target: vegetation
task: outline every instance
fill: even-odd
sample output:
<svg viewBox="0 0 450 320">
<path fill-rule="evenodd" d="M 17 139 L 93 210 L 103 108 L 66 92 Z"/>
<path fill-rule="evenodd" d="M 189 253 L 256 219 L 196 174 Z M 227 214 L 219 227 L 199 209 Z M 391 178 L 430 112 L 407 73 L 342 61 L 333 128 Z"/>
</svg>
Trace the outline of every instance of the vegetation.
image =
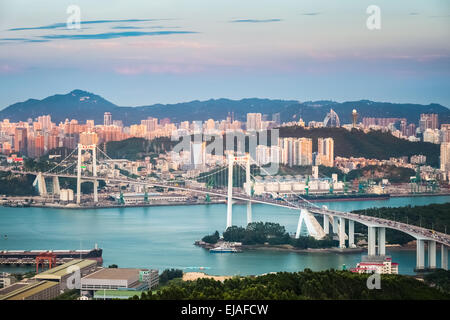
<svg viewBox="0 0 450 320">
<path fill-rule="evenodd" d="M 9 172 L 0 171 L 0 194 L 10 196 L 14 195 L 21 196 L 32 196 L 38 194 L 36 189 L 32 185 L 35 178 L 33 175 L 16 175 Z"/>
<path fill-rule="evenodd" d="M 223 240 L 231 242 L 241 242 L 245 245 L 256 245 L 268 243 L 270 245 L 291 245 L 299 249 L 316 248 L 327 248 L 337 246 L 337 241 L 335 241 L 330 238 L 326 238 L 322 240 L 317 240 L 312 237 L 305 237 L 301 236 L 297 239 L 294 239 L 286 232 L 284 227 L 276 223 L 266 222 L 267 223 L 259 222 L 255 222 L 247 225 L 246 228 L 235 226 L 229 227 L 223 234 Z"/>
<path fill-rule="evenodd" d="M 159 277 L 159 284 L 162 285 L 166 284 L 171 280 L 178 278 L 182 278 L 183 274 L 183 271 L 179 269 L 165 269 Z"/>
<path fill-rule="evenodd" d="M 351 132 L 343 128 L 320 128 L 306 129 L 302 127 L 297 127 L 284 127 L 280 128 L 280 137 L 299 137 L 312 138 L 313 146 L 313 153 L 317 148 L 317 139 L 321 137 L 330 137 L 334 139 L 334 152 L 335 156 L 350 157 L 362 157 L 383 160 L 392 157 L 410 156 L 420 154 L 427 156 L 427 164 L 435 167 L 439 167 L 439 145 L 423 142 L 411 142 L 407 140 L 397 138 L 387 132 L 375 131 L 371 131 L 367 134 L 362 131 L 354 129 Z"/>
<path fill-rule="evenodd" d="M 436 271 L 426 274 L 424 278 L 425 282 L 431 286 L 433 286 L 445 293 L 450 295 L 450 271 L 441 269 L 436 270 Z"/>
<path fill-rule="evenodd" d="M 208 235 L 202 238 L 202 242 L 203 241 L 207 243 L 213 244 L 217 243 L 220 237 L 219 233 L 218 231 L 214 231 L 216 232 L 211 235 Z"/>
<path fill-rule="evenodd" d="M 247 300 L 256 299 L 260 300 L 317 299 L 354 300 L 375 299 L 395 300 L 410 299 L 450 299 L 450 294 L 441 291 L 411 277 L 399 275 L 381 275 L 381 290 L 368 290 L 366 283 L 369 275 L 352 273 L 347 271 L 338 271 L 330 270 L 318 272 L 313 272 L 307 268 L 303 272 L 297 272 L 293 273 L 283 272 L 255 277 L 235 277 L 222 282 L 204 278 L 193 281 L 177 282 L 169 285 L 154 293 L 150 292 L 142 295 L 140 299 L 151 300 L 180 300 L 184 299 L 201 300 Z"/>
<path fill-rule="evenodd" d="M 167 137 L 162 137 L 151 140 L 147 140 L 143 138 L 130 138 L 125 140 L 119 141 L 113 141 L 107 142 L 106 147 L 106 152 L 108 156 L 114 159 L 121 159 L 136 160 L 143 159 L 147 156 L 154 157 L 159 154 L 172 150 L 172 149 L 178 141 L 173 141 Z"/>
<path fill-rule="evenodd" d="M 80 297 L 80 290 L 78 289 L 71 289 L 73 290 L 69 290 L 60 295 L 53 299 L 56 300 L 75 300 Z"/>
<path fill-rule="evenodd" d="M 367 166 L 360 169 L 356 169 L 349 172 L 346 177 L 348 181 L 363 178 L 363 180 L 370 179 L 374 180 L 375 182 L 379 182 L 384 178 L 388 179 L 392 183 L 405 183 L 410 182 L 410 177 L 416 174 L 415 170 L 408 168 L 399 167 L 393 166 L 386 165 L 382 166 Z"/>
</svg>

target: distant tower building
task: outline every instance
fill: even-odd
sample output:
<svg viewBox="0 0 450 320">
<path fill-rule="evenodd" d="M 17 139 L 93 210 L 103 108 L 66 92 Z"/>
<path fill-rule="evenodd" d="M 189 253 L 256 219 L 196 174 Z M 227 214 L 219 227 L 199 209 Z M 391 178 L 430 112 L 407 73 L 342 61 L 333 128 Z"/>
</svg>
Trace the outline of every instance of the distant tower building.
<svg viewBox="0 0 450 320">
<path fill-rule="evenodd" d="M 354 128 L 356 128 L 357 122 L 358 114 L 356 110 L 357 109 L 353 109 L 352 114 L 352 121 L 353 119 L 352 126 Z"/>
<path fill-rule="evenodd" d="M 431 129 L 433 130 L 438 129 L 438 115 L 436 114 L 422 114 L 421 113 L 419 122 L 420 130 L 422 133 L 426 131 L 424 130 Z"/>
<path fill-rule="evenodd" d="M 324 127 L 340 127 L 340 121 L 338 116 L 336 112 L 332 109 L 330 109 L 330 111 L 326 116 L 324 119 L 323 123 Z"/>
<path fill-rule="evenodd" d="M 105 112 L 104 115 L 104 124 L 105 126 L 109 126 L 112 125 L 112 116 L 110 112 Z"/>
<path fill-rule="evenodd" d="M 261 128 L 262 120 L 262 114 L 260 113 L 248 113 L 247 116 L 247 131 L 260 131 L 262 127 Z"/>
</svg>

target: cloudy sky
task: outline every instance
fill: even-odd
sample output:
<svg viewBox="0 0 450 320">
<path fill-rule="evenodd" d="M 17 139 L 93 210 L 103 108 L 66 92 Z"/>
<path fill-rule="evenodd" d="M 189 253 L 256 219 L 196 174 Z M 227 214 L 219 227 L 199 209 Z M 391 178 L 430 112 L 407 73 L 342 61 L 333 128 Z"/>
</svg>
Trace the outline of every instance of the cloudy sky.
<svg viewBox="0 0 450 320">
<path fill-rule="evenodd" d="M 130 106 L 222 98 L 238 99 L 248 97 L 294 99 L 302 101 L 323 99 L 341 101 L 363 99 L 382 101 L 424 103 L 440 103 L 450 108 L 450 0 L 347 1 L 325 0 L 300 1 L 296 0 L 151 0 L 144 1 L 84 0 L 75 1 L 0 0 L 0 109 L 10 104 L 30 98 L 40 99 L 58 93 L 66 93 L 74 89 L 82 89 L 98 94 L 119 105 Z M 365 24 L 369 16 L 365 11 L 369 5 L 378 5 L 381 11 L 381 30 L 369 30 Z M 71 16 L 66 9 L 72 4 L 80 6 L 81 29 L 67 29 L 67 20 Z"/>
</svg>

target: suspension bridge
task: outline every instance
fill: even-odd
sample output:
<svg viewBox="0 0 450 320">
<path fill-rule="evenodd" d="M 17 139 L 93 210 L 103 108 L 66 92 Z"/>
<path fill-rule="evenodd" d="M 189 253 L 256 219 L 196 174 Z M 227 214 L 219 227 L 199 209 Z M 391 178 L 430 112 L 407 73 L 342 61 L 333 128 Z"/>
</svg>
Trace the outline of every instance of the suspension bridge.
<svg viewBox="0 0 450 320">
<path fill-rule="evenodd" d="M 337 234 L 340 248 L 356 248 L 354 226 L 355 221 L 368 227 L 368 257 L 381 258 L 386 255 L 386 229 L 394 229 L 408 234 L 416 239 L 416 270 L 436 268 L 436 244 L 441 244 L 441 268 L 448 270 L 448 248 L 450 244 L 450 236 L 444 233 L 417 226 L 386 219 L 333 210 L 312 203 L 299 194 L 293 193 L 295 201 L 280 197 L 276 194 L 266 193 L 262 195 L 252 195 L 252 183 L 256 180 L 250 167 L 253 165 L 265 174 L 271 176 L 267 170 L 254 162 L 248 154 L 238 156 L 231 152 L 227 156 L 227 165 L 208 174 L 189 179 L 162 181 L 154 181 L 147 179 L 136 179 L 123 175 L 119 177 L 111 177 L 104 173 L 98 174 L 98 165 L 107 166 L 107 160 L 113 160 L 96 145 L 79 145 L 59 163 L 45 172 L 35 172 L 11 170 L 17 174 L 29 174 L 37 176 L 34 182 L 42 196 L 47 194 L 45 178 L 52 178 L 53 194 L 60 193 L 59 178 L 72 178 L 77 180 L 76 204 L 81 205 L 81 182 L 93 182 L 94 202 L 98 202 L 98 181 L 102 180 L 108 183 L 125 183 L 129 185 L 140 185 L 146 188 L 157 187 L 190 192 L 196 194 L 211 195 L 227 199 L 226 224 L 227 228 L 232 226 L 233 210 L 233 200 L 247 202 L 247 223 L 252 223 L 252 204 L 256 203 L 278 207 L 287 208 L 299 213 L 299 218 L 295 236 L 297 239 L 305 228 L 307 233 L 317 239 L 324 238 L 328 233 Z M 210 187 L 202 187 L 195 185 L 186 186 L 187 181 L 205 180 L 213 175 L 222 175 L 222 186 Z M 236 167 L 246 173 L 244 179 L 238 175 L 238 187 L 233 186 L 234 173 Z M 84 162 L 83 154 L 88 152 L 92 154 L 88 163 Z M 427 244 L 428 264 L 425 266 L 425 244 Z M 322 217 L 323 221 L 322 227 L 314 216 Z M 97 158 L 98 153 L 103 160 Z"/>
</svg>

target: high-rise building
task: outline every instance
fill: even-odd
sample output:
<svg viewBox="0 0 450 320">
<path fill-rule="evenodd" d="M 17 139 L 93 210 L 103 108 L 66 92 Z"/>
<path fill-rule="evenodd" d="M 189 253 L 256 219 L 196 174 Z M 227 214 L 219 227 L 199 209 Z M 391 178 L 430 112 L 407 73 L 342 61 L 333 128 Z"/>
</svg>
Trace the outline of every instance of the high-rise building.
<svg viewBox="0 0 450 320">
<path fill-rule="evenodd" d="M 193 166 L 193 168 L 198 169 L 206 165 L 206 142 L 191 142 L 190 146 L 191 166 Z"/>
<path fill-rule="evenodd" d="M 440 169 L 445 172 L 449 172 L 450 170 L 450 142 L 445 142 L 441 144 L 440 153 Z"/>
<path fill-rule="evenodd" d="M 420 130 L 422 133 L 426 131 L 424 130 L 431 129 L 433 130 L 438 129 L 438 115 L 436 114 L 422 114 L 421 113 L 419 122 Z"/>
<path fill-rule="evenodd" d="M 319 138 L 318 141 L 318 155 L 320 159 L 320 163 L 325 166 L 332 167 L 334 166 L 334 140 L 331 138 Z"/>
<path fill-rule="evenodd" d="M 248 113 L 247 116 L 247 131 L 260 131 L 261 129 L 262 118 L 262 114 L 260 113 Z"/>
<path fill-rule="evenodd" d="M 299 138 L 301 139 L 297 139 L 297 154 L 296 165 L 311 165 L 312 163 L 312 139 L 306 138 Z"/>
<path fill-rule="evenodd" d="M 27 154 L 27 128 L 19 127 L 15 129 L 14 138 L 14 148 L 15 152 L 19 152 L 23 154 Z"/>
<path fill-rule="evenodd" d="M 104 115 L 104 126 L 108 126 L 112 125 L 112 114 L 109 112 L 105 112 Z"/>
</svg>

